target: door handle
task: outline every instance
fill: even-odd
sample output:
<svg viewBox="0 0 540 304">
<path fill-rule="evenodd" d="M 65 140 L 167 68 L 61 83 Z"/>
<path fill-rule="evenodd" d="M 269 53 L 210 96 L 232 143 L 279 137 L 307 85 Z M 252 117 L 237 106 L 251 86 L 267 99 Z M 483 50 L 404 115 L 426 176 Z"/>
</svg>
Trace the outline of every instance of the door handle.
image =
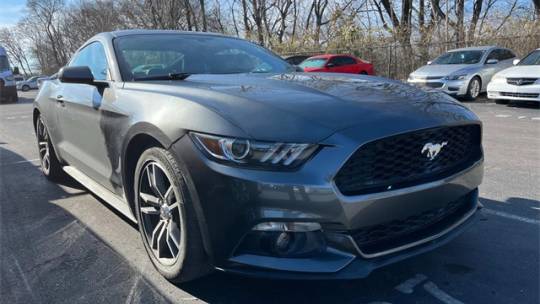
<svg viewBox="0 0 540 304">
<path fill-rule="evenodd" d="M 65 106 L 64 102 L 63 97 L 62 95 L 57 95 L 56 98 L 56 102 L 62 106 Z"/>
</svg>

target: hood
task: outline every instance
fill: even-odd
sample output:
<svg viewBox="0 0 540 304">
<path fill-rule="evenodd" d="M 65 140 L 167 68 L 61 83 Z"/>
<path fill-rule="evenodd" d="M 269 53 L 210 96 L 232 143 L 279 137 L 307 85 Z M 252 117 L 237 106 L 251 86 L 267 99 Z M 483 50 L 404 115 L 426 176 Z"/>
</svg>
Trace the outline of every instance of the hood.
<svg viewBox="0 0 540 304">
<path fill-rule="evenodd" d="M 368 128 L 377 128 L 377 123 L 382 128 L 411 121 L 410 128 L 418 128 L 424 126 L 433 126 L 465 119 L 475 119 L 474 115 L 459 103 L 445 94 L 432 91 L 428 92 L 400 82 L 377 77 L 330 73 L 292 73 L 275 75 L 262 74 L 236 75 L 193 75 L 183 81 L 132 82 L 125 85 L 145 89 L 176 96 L 204 106 L 210 109 L 240 128 L 253 138 L 267 140 L 318 142 L 338 131 L 357 126 L 364 126 Z"/>
<path fill-rule="evenodd" d="M 519 66 L 515 66 L 502 70 L 497 74 L 506 78 L 540 78 L 540 66 L 536 65 L 525 65 L 521 66 L 517 65 Z"/>
<path fill-rule="evenodd" d="M 417 77 L 442 77 L 450 75 L 460 71 L 461 70 L 467 70 L 471 69 L 475 67 L 475 65 L 465 64 L 457 64 L 443 65 L 434 64 L 430 65 L 426 65 L 418 69 L 411 74 Z"/>
</svg>

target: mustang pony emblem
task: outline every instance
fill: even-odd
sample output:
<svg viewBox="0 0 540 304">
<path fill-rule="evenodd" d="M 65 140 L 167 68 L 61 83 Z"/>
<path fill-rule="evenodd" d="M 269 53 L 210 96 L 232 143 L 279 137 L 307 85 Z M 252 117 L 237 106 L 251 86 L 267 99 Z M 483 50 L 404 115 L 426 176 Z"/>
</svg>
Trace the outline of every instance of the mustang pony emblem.
<svg viewBox="0 0 540 304">
<path fill-rule="evenodd" d="M 426 156 L 430 159 L 428 160 L 433 160 L 440 152 L 445 145 L 447 145 L 448 142 L 445 141 L 445 142 L 435 144 L 431 143 L 426 143 L 423 147 L 421 151 L 421 155 L 422 154 L 427 151 L 427 155 Z"/>
</svg>

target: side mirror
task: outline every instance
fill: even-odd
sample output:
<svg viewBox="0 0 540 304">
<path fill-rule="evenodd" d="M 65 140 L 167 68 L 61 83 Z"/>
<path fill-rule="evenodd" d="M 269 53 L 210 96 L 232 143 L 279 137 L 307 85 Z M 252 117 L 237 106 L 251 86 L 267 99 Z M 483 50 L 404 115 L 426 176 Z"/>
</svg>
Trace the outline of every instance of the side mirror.
<svg viewBox="0 0 540 304">
<path fill-rule="evenodd" d="M 64 67 L 59 71 L 58 78 L 61 82 L 66 83 L 74 83 L 94 85 L 94 78 L 92 73 L 88 66 L 73 66 L 71 67 Z"/>
<path fill-rule="evenodd" d="M 496 59 L 488 59 L 486 62 L 486 64 L 497 64 L 499 61 Z"/>
<path fill-rule="evenodd" d="M 432 63 L 432 61 L 428 61 L 427 64 L 427 65 L 431 65 Z"/>
<path fill-rule="evenodd" d="M 520 59 L 514 59 L 513 61 L 513 65 L 517 65 L 520 61 Z"/>
<path fill-rule="evenodd" d="M 326 67 L 330 67 L 329 68 L 337 66 L 334 64 L 336 63 L 330 63 L 326 64 Z"/>
</svg>

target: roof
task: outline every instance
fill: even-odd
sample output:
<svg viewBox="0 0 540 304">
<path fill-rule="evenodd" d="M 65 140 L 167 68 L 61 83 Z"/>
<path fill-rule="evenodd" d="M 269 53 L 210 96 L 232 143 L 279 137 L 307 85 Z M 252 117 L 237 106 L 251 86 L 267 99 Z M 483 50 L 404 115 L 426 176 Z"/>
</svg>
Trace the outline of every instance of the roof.
<svg viewBox="0 0 540 304">
<path fill-rule="evenodd" d="M 173 30 L 158 30 L 138 29 L 130 29 L 126 30 L 121 30 L 110 32 L 108 33 L 115 37 L 146 34 L 194 34 L 199 35 L 220 36 L 226 36 L 218 33 L 204 32 L 187 31 Z"/>
<path fill-rule="evenodd" d="M 309 58 L 328 58 L 338 56 L 345 56 L 354 57 L 353 55 L 349 54 L 323 54 L 319 55 L 316 55 Z"/>
<path fill-rule="evenodd" d="M 449 52 L 458 51 L 471 51 L 475 50 L 482 51 L 488 50 L 493 48 L 497 48 L 497 46 L 493 45 L 489 46 L 479 46 L 471 47 L 461 48 L 449 50 Z"/>
</svg>

